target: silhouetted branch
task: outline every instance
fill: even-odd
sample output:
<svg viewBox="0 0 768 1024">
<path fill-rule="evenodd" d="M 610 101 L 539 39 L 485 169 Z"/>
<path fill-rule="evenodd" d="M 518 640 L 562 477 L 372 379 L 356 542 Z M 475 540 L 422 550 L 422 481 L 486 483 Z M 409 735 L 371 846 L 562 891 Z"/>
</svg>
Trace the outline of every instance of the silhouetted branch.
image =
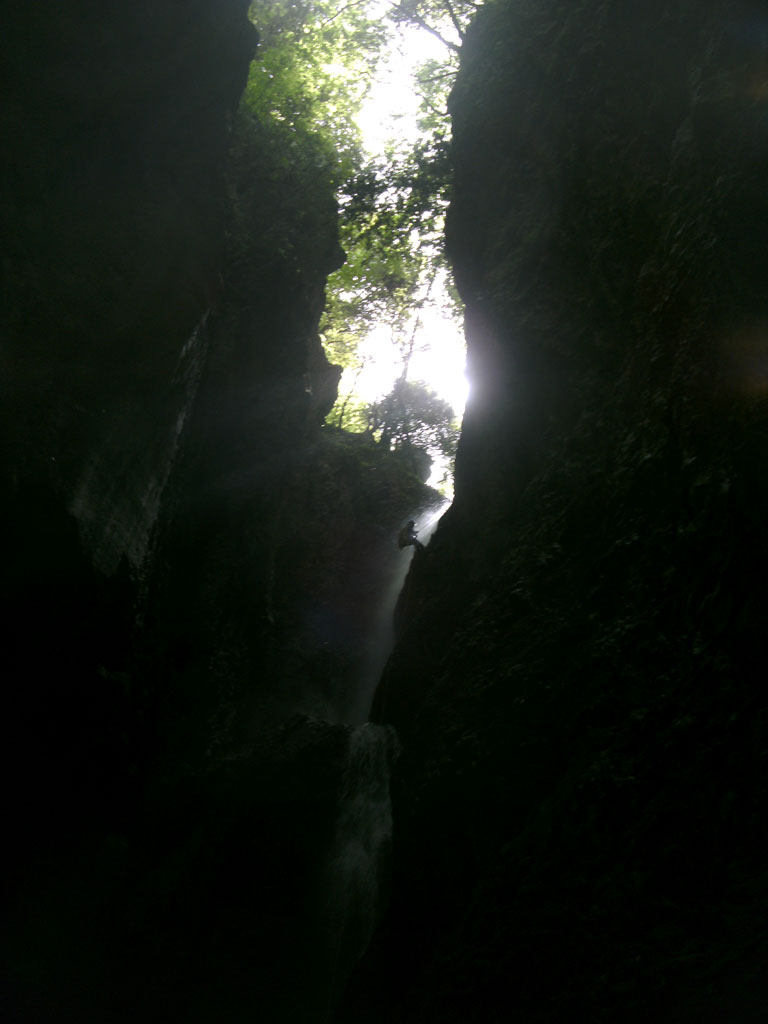
<svg viewBox="0 0 768 1024">
<path fill-rule="evenodd" d="M 404 12 L 404 19 L 413 22 L 439 40 L 443 45 L 457 53 L 460 53 L 460 46 L 444 37 L 439 31 L 428 24 L 421 16 L 414 12 Z M 400 4 L 394 0 L 390 0 L 390 5 L 395 8 L 399 8 Z"/>
<path fill-rule="evenodd" d="M 462 29 L 452 4 L 450 0 L 443 0 L 444 3 L 456 31 L 460 39 L 463 40 L 464 36 Z"/>
<path fill-rule="evenodd" d="M 347 10 L 367 4 L 368 0 L 351 0 L 353 1 L 346 4 L 338 10 L 332 16 L 321 23 L 321 27 L 325 27 Z"/>
</svg>

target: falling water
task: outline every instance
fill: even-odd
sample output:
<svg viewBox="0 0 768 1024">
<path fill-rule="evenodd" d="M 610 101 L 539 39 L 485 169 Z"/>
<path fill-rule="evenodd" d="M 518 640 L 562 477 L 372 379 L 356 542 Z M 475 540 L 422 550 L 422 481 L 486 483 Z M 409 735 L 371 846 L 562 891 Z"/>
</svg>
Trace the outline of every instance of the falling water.
<svg viewBox="0 0 768 1024">
<path fill-rule="evenodd" d="M 354 965 L 366 950 L 382 908 L 384 883 L 388 869 L 392 832 L 392 815 L 389 785 L 391 769 L 398 752 L 398 741 L 393 727 L 365 723 L 351 733 L 326 887 L 329 937 L 329 1003 L 333 1004 Z"/>
<path fill-rule="evenodd" d="M 370 639 L 360 671 L 349 719 L 354 725 L 367 721 L 375 690 L 394 643 L 394 626 L 393 619 L 395 606 L 409 569 L 414 552 L 413 546 L 399 550 L 393 537 L 391 573 L 385 585 L 375 617 Z M 414 516 L 421 543 L 426 546 L 435 530 L 442 515 L 451 503 L 443 500 L 438 506 L 433 506 Z"/>
<path fill-rule="evenodd" d="M 392 727 L 373 724 L 366 721 L 375 689 L 394 642 L 393 612 L 413 556 L 413 547 L 399 550 L 393 537 L 391 572 L 382 594 L 365 660 L 360 671 L 353 709 L 347 720 L 356 727 L 350 733 L 348 754 L 343 776 L 331 854 L 327 867 L 325 887 L 328 964 L 327 1013 L 329 1017 L 353 966 L 365 952 L 385 901 L 386 884 L 392 835 L 392 814 L 390 794 L 390 774 L 398 753 L 397 735 Z M 421 544 L 427 544 L 449 502 L 445 501 L 414 516 Z"/>
</svg>

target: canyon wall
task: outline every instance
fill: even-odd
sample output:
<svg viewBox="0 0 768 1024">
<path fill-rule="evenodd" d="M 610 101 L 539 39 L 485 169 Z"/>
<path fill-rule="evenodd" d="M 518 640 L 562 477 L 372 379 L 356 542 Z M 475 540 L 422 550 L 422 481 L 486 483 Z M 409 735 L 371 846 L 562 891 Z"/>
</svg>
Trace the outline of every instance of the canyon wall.
<svg viewBox="0 0 768 1024">
<path fill-rule="evenodd" d="M 516 2 L 485 7 L 467 33 L 452 99 L 454 190 L 446 237 L 466 310 L 470 394 L 457 461 L 455 503 L 406 583 L 399 610 L 400 638 L 374 703 L 376 718 L 397 726 L 405 746 L 394 777 L 395 902 L 351 989 L 341 1018 L 407 1022 L 759 1020 L 765 1008 L 765 890 L 766 710 L 764 701 L 768 354 L 766 48 L 765 8 L 753 3 Z"/>
<path fill-rule="evenodd" d="M 7 796 L 3 996 L 11 1020 L 251 1020 L 318 1019 L 327 1012 L 328 969 L 321 888 L 348 751 L 349 728 L 338 723 L 348 708 L 398 526 L 432 494 L 373 442 L 321 429 L 341 372 L 323 354 L 318 334 L 326 276 L 342 262 L 333 189 L 298 153 L 288 162 L 273 123 L 237 109 L 257 40 L 245 0 L 200 0 L 108 6 L 84 0 L 62 3 L 4 4 L 2 51 L 2 274 L 0 458 L 5 546 L 1 658 L 8 728 L 3 750 Z"/>
</svg>

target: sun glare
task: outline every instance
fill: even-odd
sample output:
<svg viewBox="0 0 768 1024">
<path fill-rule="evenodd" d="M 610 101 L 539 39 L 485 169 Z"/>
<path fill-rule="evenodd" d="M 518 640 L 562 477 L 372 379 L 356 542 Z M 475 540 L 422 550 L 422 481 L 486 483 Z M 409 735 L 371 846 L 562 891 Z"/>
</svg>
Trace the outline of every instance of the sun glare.
<svg viewBox="0 0 768 1024">
<path fill-rule="evenodd" d="M 463 335 L 454 322 L 435 305 L 422 311 L 413 354 L 409 366 L 409 378 L 425 383 L 452 406 L 459 418 L 462 414 L 468 394 L 468 385 L 465 375 L 465 347 Z M 364 402 L 374 402 L 390 392 L 394 382 L 402 371 L 402 356 L 392 331 L 388 326 L 379 326 L 369 333 L 360 346 L 359 354 L 364 363 L 363 371 L 346 370 L 340 385 L 340 393 L 344 394 L 353 388 Z"/>
</svg>

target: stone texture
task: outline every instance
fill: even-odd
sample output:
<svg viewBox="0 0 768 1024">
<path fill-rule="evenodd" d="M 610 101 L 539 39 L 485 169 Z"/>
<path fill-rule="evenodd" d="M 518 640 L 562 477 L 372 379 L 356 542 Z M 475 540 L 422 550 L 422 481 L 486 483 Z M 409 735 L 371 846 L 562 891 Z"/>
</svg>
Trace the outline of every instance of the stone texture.
<svg viewBox="0 0 768 1024">
<path fill-rule="evenodd" d="M 446 235 L 466 309 L 471 392 L 458 455 L 455 504 L 410 576 L 401 611 L 401 638 L 377 697 L 376 715 L 400 729 L 405 748 L 395 775 L 395 904 L 348 997 L 343 1019 L 429 1021 L 759 1020 L 766 996 L 759 923 L 765 912 L 764 636 L 766 383 L 766 160 L 764 8 L 752 3 L 550 3 L 489 4 L 467 35 L 453 100 L 455 189 Z"/>
<path fill-rule="evenodd" d="M 313 719 L 284 721 L 298 710 L 343 711 L 362 643 L 385 541 L 427 491 L 368 441 L 354 449 L 321 433 L 320 422 L 334 400 L 339 369 L 328 364 L 317 336 L 327 274 L 341 262 L 335 200 L 328 180 L 307 178 L 308 160 L 283 161 L 274 127 L 236 110 L 256 41 L 245 0 L 104 4 L 4 4 L 2 50 L 2 225 L 7 244 L 2 263 L 0 462 L 5 540 L 2 673 L 9 727 L 4 746 L 7 908 L 1 937 L 7 966 L 3 993 L 11 1019 L 22 1021 L 251 1020 L 255 1013 L 284 1024 L 325 1014 L 328 981 L 320 878 L 332 834 L 350 730 Z M 352 601 L 350 652 L 329 629 Z M 360 496 L 362 479 L 375 481 L 376 501 Z"/>
</svg>

